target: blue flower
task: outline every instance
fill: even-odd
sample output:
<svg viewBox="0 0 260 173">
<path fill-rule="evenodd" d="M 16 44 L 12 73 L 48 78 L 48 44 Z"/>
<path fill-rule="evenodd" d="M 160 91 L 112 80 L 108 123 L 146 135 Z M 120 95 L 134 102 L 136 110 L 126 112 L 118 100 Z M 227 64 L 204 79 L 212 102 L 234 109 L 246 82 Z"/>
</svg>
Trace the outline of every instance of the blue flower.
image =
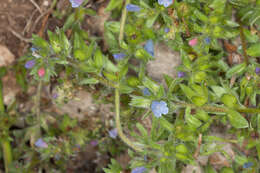
<svg viewBox="0 0 260 173">
<path fill-rule="evenodd" d="M 244 164 L 243 167 L 244 168 L 249 168 L 253 166 L 253 163 L 252 162 L 248 162 Z"/>
<path fill-rule="evenodd" d="M 157 118 L 161 117 L 163 113 L 164 114 L 167 114 L 169 110 L 167 106 L 167 103 L 164 101 L 152 101 L 151 107 L 152 111 Z"/>
<path fill-rule="evenodd" d="M 207 43 L 205 44 L 210 44 L 211 40 L 209 37 L 207 37 L 203 40 Z"/>
<path fill-rule="evenodd" d="M 145 50 L 152 56 L 154 56 L 154 45 L 152 40 L 151 39 L 147 41 L 144 47 Z"/>
<path fill-rule="evenodd" d="M 48 146 L 48 144 L 41 139 L 43 138 L 39 138 L 35 143 L 35 146 L 41 148 L 47 148 Z"/>
<path fill-rule="evenodd" d="M 126 10 L 130 12 L 138 12 L 142 9 L 138 6 L 133 4 L 127 4 L 126 6 Z"/>
<path fill-rule="evenodd" d="M 122 59 L 127 55 L 123 53 L 119 53 L 117 54 L 113 54 L 114 59 L 117 61 Z"/>
<path fill-rule="evenodd" d="M 33 52 L 39 51 L 38 50 L 38 49 L 34 47 L 32 47 L 29 49 Z"/>
<path fill-rule="evenodd" d="M 78 7 L 82 4 L 84 0 L 70 0 L 70 2 L 73 8 L 77 8 Z"/>
<path fill-rule="evenodd" d="M 109 131 L 109 136 L 114 139 L 117 137 L 118 133 L 116 128 L 113 129 Z"/>
<path fill-rule="evenodd" d="M 186 73 L 184 72 L 179 71 L 177 75 L 179 77 L 177 78 L 182 78 L 186 76 Z"/>
<path fill-rule="evenodd" d="M 132 173 L 143 173 L 147 170 L 146 169 L 145 167 L 138 167 L 134 168 L 131 172 Z"/>
<path fill-rule="evenodd" d="M 158 2 L 159 4 L 165 6 L 163 7 L 167 7 L 170 6 L 173 2 L 173 0 L 158 0 Z"/>
<path fill-rule="evenodd" d="M 165 28 L 164 31 L 166 33 L 168 33 L 170 30 L 170 28 Z"/>
<path fill-rule="evenodd" d="M 148 88 L 144 88 L 142 91 L 143 95 L 146 96 L 150 96 L 151 94 Z"/>
<path fill-rule="evenodd" d="M 256 67 L 255 72 L 256 74 L 260 74 L 260 67 Z"/>
<path fill-rule="evenodd" d="M 29 60 L 31 61 L 27 61 L 25 64 L 25 68 L 27 69 L 29 69 L 33 68 L 34 64 L 35 66 L 35 60 Z"/>
</svg>

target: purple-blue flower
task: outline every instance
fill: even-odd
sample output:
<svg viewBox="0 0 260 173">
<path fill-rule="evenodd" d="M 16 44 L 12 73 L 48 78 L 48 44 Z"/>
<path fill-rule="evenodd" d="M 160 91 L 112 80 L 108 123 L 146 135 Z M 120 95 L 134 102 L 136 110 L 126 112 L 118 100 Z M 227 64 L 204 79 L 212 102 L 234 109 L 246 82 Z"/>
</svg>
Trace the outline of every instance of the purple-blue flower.
<svg viewBox="0 0 260 173">
<path fill-rule="evenodd" d="M 57 93 L 53 93 L 52 97 L 54 98 L 52 99 L 57 99 L 58 98 L 58 94 Z"/>
<path fill-rule="evenodd" d="M 142 9 L 138 6 L 133 4 L 127 4 L 126 6 L 126 10 L 130 12 L 138 12 Z"/>
<path fill-rule="evenodd" d="M 98 141 L 96 140 L 92 140 L 90 143 L 90 145 L 94 147 L 98 145 Z"/>
<path fill-rule="evenodd" d="M 255 70 L 255 72 L 256 74 L 260 74 L 260 67 L 256 67 Z"/>
<path fill-rule="evenodd" d="M 179 71 L 177 75 L 179 77 L 177 78 L 182 78 L 186 76 L 186 73 L 184 72 Z"/>
<path fill-rule="evenodd" d="M 158 2 L 159 4 L 165 6 L 163 7 L 167 7 L 170 6 L 173 2 L 173 0 L 158 0 Z"/>
<path fill-rule="evenodd" d="M 207 37 L 203 40 L 207 43 L 205 44 L 210 44 L 211 40 L 209 37 Z"/>
<path fill-rule="evenodd" d="M 170 31 L 170 28 L 164 28 L 164 32 L 167 33 Z"/>
<path fill-rule="evenodd" d="M 77 8 L 78 7 L 82 4 L 84 0 L 70 0 L 70 2 L 73 8 Z"/>
<path fill-rule="evenodd" d="M 39 138 L 35 143 L 35 146 L 41 148 L 47 148 L 48 146 L 48 144 L 41 139 L 43 138 Z"/>
<path fill-rule="evenodd" d="M 144 88 L 142 91 L 144 96 L 150 96 L 151 94 L 148 88 Z"/>
<path fill-rule="evenodd" d="M 147 41 L 144 47 L 145 50 L 152 56 L 154 56 L 154 45 L 152 40 L 151 39 Z"/>
<path fill-rule="evenodd" d="M 246 162 L 248 163 L 244 163 L 243 168 L 249 168 L 253 166 L 253 163 L 251 162 Z"/>
<path fill-rule="evenodd" d="M 127 55 L 123 53 L 116 53 L 118 54 L 113 54 L 113 56 L 116 61 L 121 60 Z"/>
<path fill-rule="evenodd" d="M 152 101 L 151 107 L 152 111 L 157 118 L 161 117 L 163 113 L 164 114 L 167 114 L 169 110 L 167 106 L 167 103 L 164 101 Z"/>
<path fill-rule="evenodd" d="M 30 49 L 32 52 L 36 52 L 38 49 L 34 47 L 31 47 Z"/>
<path fill-rule="evenodd" d="M 35 66 L 35 60 L 29 60 L 31 61 L 27 61 L 25 64 L 25 68 L 27 69 L 29 69 L 33 68 L 34 64 Z"/>
<path fill-rule="evenodd" d="M 118 133 L 116 128 L 113 129 L 109 131 L 109 136 L 114 139 L 117 137 Z"/>
<path fill-rule="evenodd" d="M 132 173 L 144 173 L 147 169 L 144 167 L 138 167 L 134 168 L 131 172 Z"/>
</svg>

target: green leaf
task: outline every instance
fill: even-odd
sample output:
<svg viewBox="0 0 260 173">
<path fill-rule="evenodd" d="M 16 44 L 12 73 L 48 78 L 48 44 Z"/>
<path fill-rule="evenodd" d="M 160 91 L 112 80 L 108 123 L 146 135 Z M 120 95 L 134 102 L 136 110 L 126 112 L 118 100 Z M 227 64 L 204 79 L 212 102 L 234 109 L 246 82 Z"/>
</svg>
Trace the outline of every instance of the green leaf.
<svg viewBox="0 0 260 173">
<path fill-rule="evenodd" d="M 153 17 L 149 18 L 148 19 L 146 22 L 146 26 L 149 28 L 153 26 L 153 25 L 160 13 L 155 13 L 157 14 L 153 15 Z"/>
<path fill-rule="evenodd" d="M 258 42 L 259 38 L 258 35 L 251 34 L 251 32 L 247 29 L 243 28 L 245 29 L 243 29 L 246 40 L 250 43 L 254 43 Z"/>
<path fill-rule="evenodd" d="M 109 4 L 108 5 L 105 10 L 107 12 L 108 12 L 122 5 L 123 1 L 124 0 L 110 0 Z"/>
<path fill-rule="evenodd" d="M 230 108 L 234 108 L 236 106 L 237 102 L 237 101 L 236 97 L 230 94 L 224 94 L 221 98 L 221 100 L 226 106 Z"/>
<path fill-rule="evenodd" d="M 86 57 L 85 52 L 81 49 L 75 49 L 74 52 L 74 57 L 79 60 L 82 61 L 86 59 Z"/>
<path fill-rule="evenodd" d="M 190 106 L 189 108 L 188 106 L 185 111 L 185 120 L 188 125 L 192 128 L 198 128 L 202 125 L 201 121 L 197 119 L 197 118 L 190 114 L 191 110 Z"/>
<path fill-rule="evenodd" d="M 96 84 L 100 82 L 96 79 L 94 78 L 89 78 L 87 79 L 83 79 L 80 83 L 81 85 L 88 84 Z"/>
<path fill-rule="evenodd" d="M 253 44 L 250 46 L 249 47 L 246 51 L 249 56 L 255 57 L 259 57 L 260 55 L 260 43 L 257 43 Z"/>
<path fill-rule="evenodd" d="M 75 14 L 77 13 L 71 13 L 71 14 L 67 19 L 63 26 L 63 30 L 65 31 L 69 29 L 73 24 L 76 20 L 75 19 Z"/>
<path fill-rule="evenodd" d="M 212 89 L 216 95 L 220 98 L 223 94 L 227 93 L 225 89 L 223 87 L 217 86 L 211 86 Z"/>
<path fill-rule="evenodd" d="M 233 110 L 229 110 L 227 116 L 229 120 L 231 125 L 235 128 L 239 129 L 240 128 L 247 128 L 249 127 L 248 122 L 241 114 Z"/>
<path fill-rule="evenodd" d="M 140 96 L 137 96 L 131 95 L 132 98 L 129 104 L 130 105 L 136 107 L 145 108 L 149 108 L 151 104 L 151 100 Z"/>
<path fill-rule="evenodd" d="M 172 132 L 173 128 L 173 125 L 163 117 L 161 117 L 159 118 L 160 124 L 162 127 L 170 132 Z"/>
<path fill-rule="evenodd" d="M 95 53 L 94 58 L 95 66 L 98 68 L 102 68 L 103 66 L 104 61 L 103 60 L 103 55 L 100 49 L 97 49 Z"/>
<path fill-rule="evenodd" d="M 120 22 L 112 21 L 107 22 L 105 24 L 105 28 L 112 32 L 113 33 L 119 33 L 120 31 Z"/>
<path fill-rule="evenodd" d="M 191 99 L 194 104 L 198 106 L 203 106 L 206 102 L 207 104 L 207 98 L 206 97 L 198 96 L 193 96 Z"/>
<path fill-rule="evenodd" d="M 196 112 L 195 117 L 198 118 L 198 119 L 203 121 L 206 122 L 210 119 L 210 117 L 207 112 L 203 111 L 205 110 L 198 109 Z"/>
<path fill-rule="evenodd" d="M 143 137 L 147 137 L 148 135 L 147 131 L 145 129 L 142 124 L 138 123 L 137 122 L 136 126 L 141 134 L 142 134 Z"/>
<path fill-rule="evenodd" d="M 190 88 L 182 84 L 180 84 L 180 86 L 183 92 L 187 97 L 188 98 L 191 100 L 192 97 L 197 95 L 196 94 L 191 88 Z"/>
<path fill-rule="evenodd" d="M 147 77 L 145 77 L 143 81 L 143 85 L 149 89 L 151 91 L 152 91 L 153 94 L 156 94 L 159 90 L 159 86 L 153 81 Z"/>
<path fill-rule="evenodd" d="M 240 75 L 245 71 L 246 67 L 246 63 L 240 63 L 242 64 L 238 64 L 233 67 L 232 68 L 228 70 L 226 74 L 227 78 L 231 78 L 234 74 L 235 75 L 239 76 Z"/>
<path fill-rule="evenodd" d="M 205 23 L 207 23 L 208 19 L 208 17 L 198 10 L 196 10 L 198 9 L 194 10 L 194 14 L 197 18 Z"/>
</svg>

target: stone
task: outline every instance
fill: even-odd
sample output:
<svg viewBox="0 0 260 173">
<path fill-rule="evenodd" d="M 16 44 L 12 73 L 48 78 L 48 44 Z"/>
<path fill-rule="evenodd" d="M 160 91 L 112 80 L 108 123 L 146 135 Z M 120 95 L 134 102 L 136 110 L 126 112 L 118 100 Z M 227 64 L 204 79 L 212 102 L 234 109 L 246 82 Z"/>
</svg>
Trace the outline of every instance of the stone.
<svg viewBox="0 0 260 173">
<path fill-rule="evenodd" d="M 2 45 L 0 45 L 0 67 L 7 66 L 13 63 L 15 59 L 15 57 L 12 53 L 6 46 Z"/>
<path fill-rule="evenodd" d="M 155 49 L 154 47 L 155 53 L 155 60 L 151 61 L 148 62 L 147 67 L 148 75 L 153 79 L 156 81 L 161 82 L 163 81 L 163 74 L 166 74 L 174 78 L 177 76 L 177 72 L 174 68 L 181 64 L 181 59 L 179 53 L 177 52 L 172 51 L 168 46 L 163 43 L 157 43 L 159 44 L 155 44 Z"/>
</svg>

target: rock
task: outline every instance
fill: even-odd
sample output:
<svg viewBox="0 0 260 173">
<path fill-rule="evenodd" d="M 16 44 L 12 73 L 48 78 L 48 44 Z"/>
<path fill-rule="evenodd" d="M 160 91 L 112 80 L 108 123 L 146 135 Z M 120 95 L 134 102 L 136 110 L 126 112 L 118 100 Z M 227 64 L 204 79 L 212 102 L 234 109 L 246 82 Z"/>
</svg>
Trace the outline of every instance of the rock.
<svg viewBox="0 0 260 173">
<path fill-rule="evenodd" d="M 202 168 L 201 170 L 200 166 L 194 165 L 187 165 L 182 171 L 181 173 L 203 173 Z"/>
<path fill-rule="evenodd" d="M 70 117 L 77 118 L 80 120 L 84 119 L 85 116 L 89 116 L 94 115 L 97 111 L 98 110 L 97 105 L 96 105 L 93 103 L 91 94 L 85 91 L 81 90 L 80 91 L 76 93 L 75 97 L 68 102 L 68 103 L 61 106 L 59 106 L 59 111 L 56 111 L 62 114 L 67 113 Z"/>
<path fill-rule="evenodd" d="M 14 73 L 10 72 L 9 72 L 2 78 L 3 86 L 4 102 L 5 105 L 7 105 L 11 104 L 14 99 L 15 99 L 16 95 L 20 90 L 20 88 L 16 82 L 16 78 Z"/>
<path fill-rule="evenodd" d="M 15 58 L 15 57 L 6 46 L 2 45 L 0 45 L 0 67 L 5 66 L 7 66 L 14 62 Z"/>
<path fill-rule="evenodd" d="M 156 44 L 154 49 L 155 51 L 155 60 L 153 61 L 148 62 L 147 67 L 148 75 L 158 82 L 162 82 L 163 80 L 163 74 L 166 74 L 174 78 L 175 78 L 177 73 L 175 69 L 174 68 L 178 66 L 181 62 L 181 59 L 179 53 L 177 52 L 172 51 L 168 46 L 163 43 L 159 43 L 157 44 Z"/>
</svg>

